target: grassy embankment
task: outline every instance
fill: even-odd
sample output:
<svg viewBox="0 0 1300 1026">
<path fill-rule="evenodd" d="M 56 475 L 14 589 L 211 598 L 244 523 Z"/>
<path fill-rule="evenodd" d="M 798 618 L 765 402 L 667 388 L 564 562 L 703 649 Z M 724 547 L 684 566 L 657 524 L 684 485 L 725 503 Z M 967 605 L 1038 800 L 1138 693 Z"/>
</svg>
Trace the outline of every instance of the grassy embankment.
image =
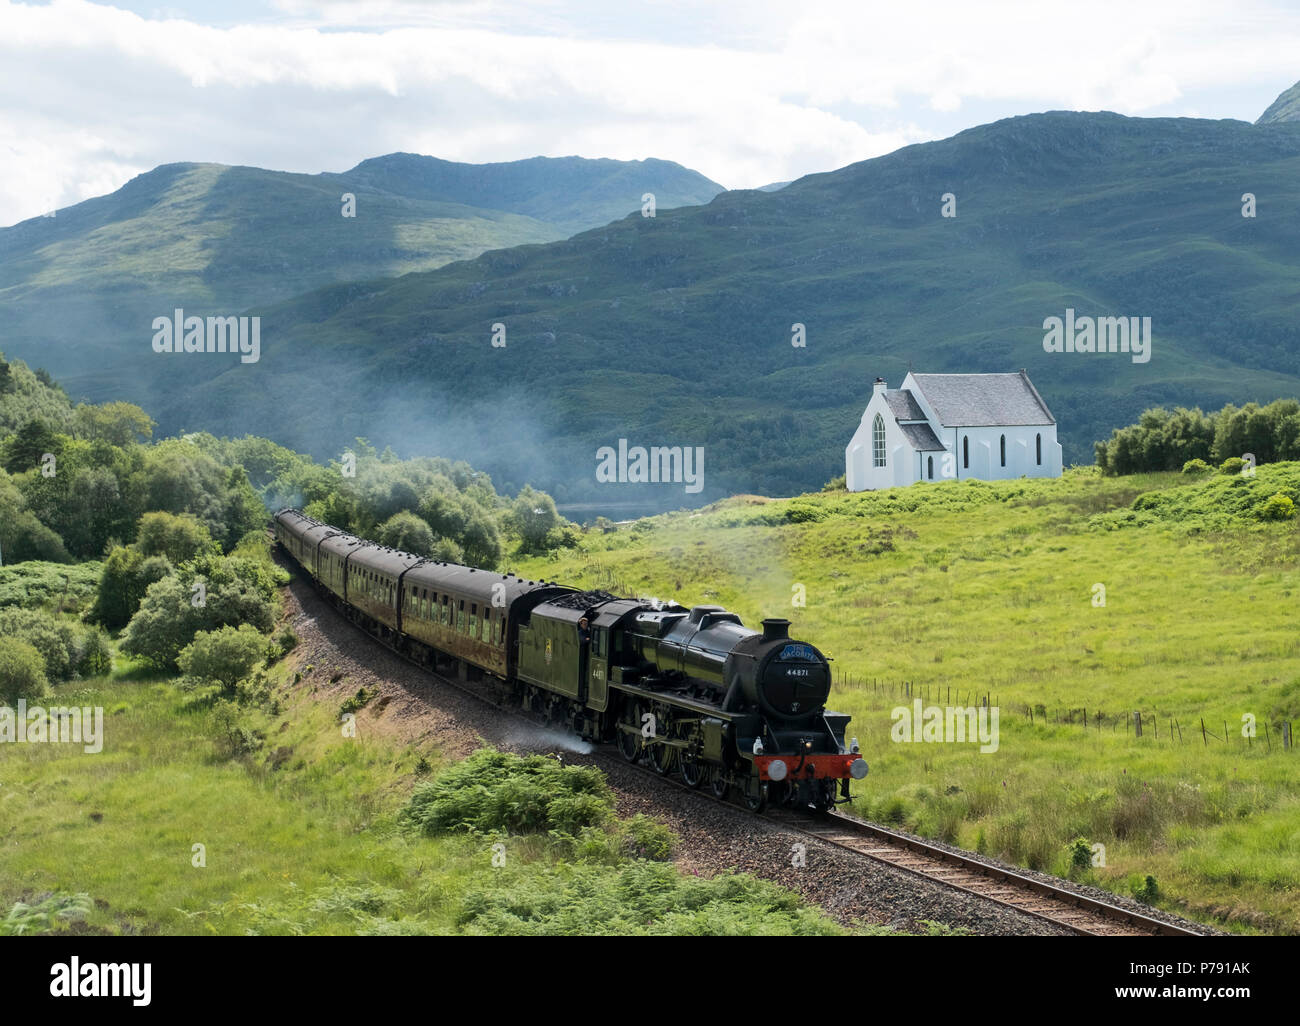
<svg viewBox="0 0 1300 1026">
<path fill-rule="evenodd" d="M 99 755 L 69 744 L 0 744 L 0 934 L 65 930 L 108 933 L 421 934 L 839 933 L 841 929 L 784 889 L 745 876 L 684 877 L 665 859 L 673 839 L 665 828 L 642 818 L 619 820 L 599 772 L 566 768 L 539 755 L 530 763 L 484 755 L 454 765 L 434 751 L 417 751 L 371 729 L 373 709 L 360 708 L 355 739 L 343 737 L 338 703 L 313 694 L 319 668 L 294 685 L 293 657 L 268 670 L 267 688 L 240 704 L 220 703 L 129 664 L 112 677 L 59 686 L 45 704 L 104 706 L 106 739 Z"/>
<path fill-rule="evenodd" d="M 1300 751 L 1280 752 L 1279 721 L 1300 717 L 1300 520 L 1261 520 L 1264 503 L 1278 491 L 1300 499 L 1300 463 L 1260 467 L 1254 478 L 1158 474 L 1108 479 L 1082 469 L 1055 481 L 949 482 L 871 494 L 823 493 L 775 501 L 740 496 L 696 513 L 669 514 L 586 540 L 584 549 L 529 561 L 515 568 L 572 583 L 728 606 L 752 624 L 765 616 L 790 616 L 795 636 L 812 641 L 836 661 L 832 706 L 848 713 L 872 769 L 855 806 L 858 813 L 1037 868 L 1064 873 L 1128 894 L 1140 890 L 1159 905 L 1242 931 L 1300 932 Z M 1002 711 L 998 752 L 981 756 L 971 744 L 894 744 L 889 733 L 903 680 L 940 705 L 989 694 Z M 1070 845 L 1078 838 L 1105 845 L 1105 866 L 1071 870 Z M 1140 741 L 1120 717 L 1136 709 L 1148 716 Z M 1258 736 L 1246 745 L 1242 715 L 1256 716 Z M 1210 731 L 1230 739 L 1201 741 L 1201 717 Z M 1182 743 L 1170 739 L 1170 718 L 1182 727 Z M 1096 583 L 1105 587 L 1105 606 L 1094 605 Z M 804 608 L 794 606 L 797 584 L 807 593 Z"/>
</svg>

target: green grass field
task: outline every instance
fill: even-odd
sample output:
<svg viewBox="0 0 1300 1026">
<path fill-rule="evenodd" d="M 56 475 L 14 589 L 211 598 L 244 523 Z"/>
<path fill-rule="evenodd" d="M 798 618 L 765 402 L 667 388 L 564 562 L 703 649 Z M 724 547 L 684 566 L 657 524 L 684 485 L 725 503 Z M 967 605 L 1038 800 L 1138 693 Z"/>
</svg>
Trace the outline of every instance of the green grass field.
<svg viewBox="0 0 1300 1026">
<path fill-rule="evenodd" d="M 1244 932 L 1300 932 L 1300 750 L 1281 751 L 1279 723 L 1300 718 L 1300 530 L 1295 519 L 1273 523 L 1252 518 L 1264 498 L 1279 491 L 1296 496 L 1300 463 L 1261 467 L 1253 480 L 1161 474 L 1109 479 L 1078 469 L 1055 481 L 953 482 L 864 494 L 833 492 L 776 501 L 741 496 L 696 513 L 667 514 L 605 535 L 589 535 L 585 548 L 528 561 L 516 569 L 569 583 L 733 608 L 751 625 L 766 616 L 789 616 L 794 636 L 813 642 L 835 661 L 831 706 L 850 714 L 872 774 L 857 788 L 856 812 L 1045 871 L 1071 872 L 1069 845 L 1079 838 L 1105 847 L 1105 865 L 1074 870 L 1074 877 L 1130 895 L 1142 886 L 1157 905 Z M 930 703 L 976 704 L 986 693 L 1001 712 L 999 750 L 981 755 L 973 744 L 892 742 L 890 710 L 906 703 L 902 681 Z M 1135 710 L 1144 714 L 1143 738 L 1121 717 Z M 1257 736 L 1248 743 L 1242 734 L 1244 714 L 1255 716 Z M 1221 739 L 1202 741 L 1200 719 Z M 1180 744 L 1168 734 L 1171 719 L 1183 730 Z M 1093 604 L 1097 584 L 1105 587 L 1105 606 Z"/>
<path fill-rule="evenodd" d="M 606 934 L 838 934 L 846 932 L 792 892 L 742 874 L 706 879 L 681 875 L 671 863 L 640 857 L 651 843 L 661 859 L 674 838 L 664 827 L 638 819 L 616 820 L 609 793 L 580 807 L 588 826 L 574 837 L 523 829 L 411 831 L 401 817 L 419 781 L 455 777 L 456 764 L 368 730 L 363 709 L 354 739 L 342 736 L 338 705 L 313 696 L 307 684 L 291 687 L 284 664 L 275 670 L 270 700 L 240 706 L 238 726 L 263 741 L 255 750 L 236 754 L 228 742 L 232 727 L 204 697 L 129 668 L 114 678 L 62 686 L 45 705 L 102 705 L 106 716 L 103 752 L 87 755 L 76 745 L 0 744 L 0 934 L 68 932 L 119 934 Z M 516 782 L 497 795 L 463 771 L 457 801 L 516 810 L 528 795 Z"/>
</svg>

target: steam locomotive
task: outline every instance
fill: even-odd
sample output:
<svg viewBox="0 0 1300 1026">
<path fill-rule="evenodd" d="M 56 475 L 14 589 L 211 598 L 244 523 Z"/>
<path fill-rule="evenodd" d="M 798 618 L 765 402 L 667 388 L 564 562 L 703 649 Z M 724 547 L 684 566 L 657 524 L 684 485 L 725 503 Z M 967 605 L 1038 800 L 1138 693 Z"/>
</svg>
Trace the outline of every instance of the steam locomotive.
<svg viewBox="0 0 1300 1026">
<path fill-rule="evenodd" d="M 744 627 L 738 615 L 715 605 L 680 606 L 626 598 L 426 558 L 375 544 L 286 508 L 274 515 L 274 538 L 340 611 L 388 646 L 431 669 L 505 689 L 510 700 L 536 716 L 594 743 L 613 743 L 630 763 L 644 760 L 660 774 L 676 773 L 692 788 L 707 784 L 720 799 L 734 793 L 754 812 L 771 802 L 824 810 L 849 798 L 849 782 L 868 774 L 855 739 L 844 745 L 848 716 L 825 709 L 832 678 L 827 660 L 815 646 L 789 638 L 787 619 L 765 619 L 760 633 Z"/>
</svg>

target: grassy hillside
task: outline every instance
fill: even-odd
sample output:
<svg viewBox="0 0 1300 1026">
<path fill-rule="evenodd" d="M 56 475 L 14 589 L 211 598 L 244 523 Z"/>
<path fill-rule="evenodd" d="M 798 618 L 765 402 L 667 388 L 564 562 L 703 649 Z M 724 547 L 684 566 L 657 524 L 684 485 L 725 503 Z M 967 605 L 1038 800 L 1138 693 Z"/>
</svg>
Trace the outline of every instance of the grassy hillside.
<svg viewBox="0 0 1300 1026">
<path fill-rule="evenodd" d="M 289 444 L 328 451 L 358 432 L 406 447 L 450 445 L 503 480 L 537 483 L 564 501 L 643 501 L 671 509 L 698 500 L 681 488 L 597 485 L 595 449 L 618 442 L 705 447 L 705 498 L 741 492 L 788 494 L 813 488 L 843 470 L 843 453 L 878 373 L 897 386 L 909 366 L 931 372 L 1027 370 L 1058 420 L 1066 461 L 1091 462 L 1092 443 L 1154 404 L 1219 405 L 1296 393 L 1300 386 L 1296 237 L 1300 237 L 1300 126 L 1058 112 L 1010 119 L 793 183 L 776 192 L 726 192 L 705 206 L 635 215 L 561 242 L 497 251 L 434 271 L 366 285 L 339 285 L 264 309 L 264 358 L 255 368 L 233 367 L 198 391 L 159 400 L 163 426 L 203 425 L 273 434 Z M 1151 316 L 1154 339 L 1151 362 L 1137 365 L 1125 354 L 1044 353 L 1042 322 L 1069 307 L 1084 315 Z M 174 385 L 183 370 L 141 360 L 140 373 Z M 1255 193 L 1258 217 L 1242 218 L 1241 195 Z M 941 195 L 955 193 L 957 217 L 941 218 Z M 494 323 L 508 327 L 505 349 L 490 344 Z M 806 326 L 807 348 L 790 345 L 795 323 Z"/>
<path fill-rule="evenodd" d="M 1269 520 L 1271 495 L 1300 498 L 1300 462 L 1260 467 L 1254 478 L 1165 474 L 1112 478 L 1076 470 L 1055 481 L 951 482 L 871 493 L 830 492 L 777 501 L 740 497 L 691 513 L 670 514 L 588 539 L 583 550 L 529 562 L 520 569 L 564 581 L 735 609 L 751 626 L 766 616 L 789 616 L 794 636 L 813 642 L 835 661 L 834 707 L 848 713 L 872 770 L 854 807 L 860 814 L 1048 871 L 1071 873 L 1071 842 L 1105 845 L 1106 865 L 1073 874 L 1125 894 L 1143 890 L 1154 876 L 1157 904 L 1242 931 L 1300 932 L 1294 852 L 1300 841 L 1300 749 L 1280 750 L 1280 723 L 1292 720 L 1300 740 L 1300 520 Z M 891 710 L 913 702 L 977 705 L 986 694 L 1000 709 L 1000 747 L 983 755 L 972 745 L 895 743 Z M 1241 734 L 1244 714 L 1255 716 L 1257 735 L 1248 742 Z M 1144 735 L 1135 738 L 1132 712 L 1143 714 Z"/>
<path fill-rule="evenodd" d="M 722 190 L 717 184 L 672 162 L 535 158 L 511 163 L 469 165 L 409 154 L 394 154 L 365 161 L 348 172 L 307 175 L 211 164 L 170 164 L 135 178 L 117 192 L 0 231 L 0 303 L 7 313 L 0 325 L 0 347 L 62 375 L 75 394 L 146 399 L 154 367 L 139 360 L 147 354 L 151 320 L 179 306 L 197 314 L 234 314 L 253 304 L 281 300 L 330 283 L 363 280 L 426 270 L 497 248 L 556 240 L 638 210 L 644 192 L 654 192 L 663 207 L 705 202 Z M 342 217 L 344 193 L 356 196 L 356 217 Z M 192 368 L 200 380 L 217 368 Z"/>
<path fill-rule="evenodd" d="M 338 708 L 313 696 L 310 667 L 300 686 L 284 664 L 272 672 L 262 700 L 233 705 L 128 667 L 113 677 L 62 686 L 48 704 L 104 705 L 106 742 L 101 753 L 88 756 L 74 745 L 0 745 L 3 814 L 0 827 L 0 936 L 16 933 L 291 935 L 324 934 L 836 935 L 846 931 L 784 889 L 744 875 L 686 877 L 665 861 L 673 835 L 645 817 L 618 820 L 599 770 L 560 767 L 542 755 L 526 761 L 485 751 L 457 764 L 427 745 L 419 751 L 370 727 L 370 711 L 361 710 L 356 738 L 342 737 Z M 580 798 L 557 809 L 552 799 L 567 788 Z M 481 822 L 453 823 L 454 814 L 481 811 Z M 503 808 L 515 818 L 497 822 Z"/>
</svg>

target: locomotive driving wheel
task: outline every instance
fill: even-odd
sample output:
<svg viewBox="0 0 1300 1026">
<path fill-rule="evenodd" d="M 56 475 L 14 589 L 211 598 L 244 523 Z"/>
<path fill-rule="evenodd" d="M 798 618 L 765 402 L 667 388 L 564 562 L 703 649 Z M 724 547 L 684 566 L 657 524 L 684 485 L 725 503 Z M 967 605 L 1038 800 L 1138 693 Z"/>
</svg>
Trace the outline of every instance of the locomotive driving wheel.
<svg viewBox="0 0 1300 1026">
<path fill-rule="evenodd" d="M 678 753 L 678 763 L 680 775 L 683 781 L 688 787 L 697 788 L 702 785 L 706 772 L 706 768 L 687 748 Z"/>
<path fill-rule="evenodd" d="M 660 735 L 655 742 L 648 745 L 648 758 L 651 765 L 660 775 L 667 775 L 673 769 L 676 761 L 676 749 L 667 743 L 665 736 Z"/>
<path fill-rule="evenodd" d="M 632 764 L 638 762 L 643 753 L 640 725 L 639 707 L 633 703 L 628 702 L 617 726 L 617 746 L 624 759 Z"/>
<path fill-rule="evenodd" d="M 729 788 L 729 784 L 726 771 L 723 767 L 715 767 L 710 780 L 711 791 L 715 798 L 722 800 L 726 798 Z"/>
<path fill-rule="evenodd" d="M 767 783 L 755 779 L 751 780 L 745 792 L 745 805 L 752 813 L 760 813 L 765 810 L 768 803 L 769 793 L 769 787 Z"/>
</svg>

